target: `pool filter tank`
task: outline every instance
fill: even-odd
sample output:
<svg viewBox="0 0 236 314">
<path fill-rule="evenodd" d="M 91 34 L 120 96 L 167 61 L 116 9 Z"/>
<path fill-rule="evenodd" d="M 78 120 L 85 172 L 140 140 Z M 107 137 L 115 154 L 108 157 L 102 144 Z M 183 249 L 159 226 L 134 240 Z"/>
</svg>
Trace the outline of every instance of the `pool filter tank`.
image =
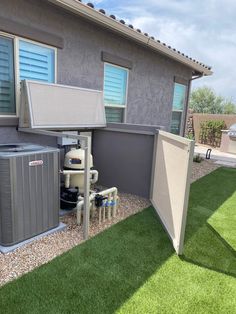
<svg viewBox="0 0 236 314">
<path fill-rule="evenodd" d="M 84 181 L 85 159 L 85 152 L 81 149 L 72 148 L 65 156 L 64 163 L 64 169 L 62 172 L 64 175 L 65 184 L 61 188 L 61 209 L 71 209 L 75 207 L 77 203 L 79 195 L 83 195 L 84 191 Z M 97 181 L 98 173 L 96 170 L 90 170 L 90 179 L 90 183 L 94 183 Z M 93 158 L 90 154 L 90 169 L 92 169 L 93 165 Z"/>
<path fill-rule="evenodd" d="M 64 169 L 71 170 L 79 170 L 77 174 L 72 175 L 70 178 L 70 188 L 77 188 L 81 194 L 82 193 L 84 192 L 84 172 L 83 172 L 85 168 L 85 155 L 84 151 L 85 150 L 72 148 L 65 156 L 64 167 Z M 90 157 L 90 170 L 93 166 L 93 158 L 91 154 Z"/>
</svg>

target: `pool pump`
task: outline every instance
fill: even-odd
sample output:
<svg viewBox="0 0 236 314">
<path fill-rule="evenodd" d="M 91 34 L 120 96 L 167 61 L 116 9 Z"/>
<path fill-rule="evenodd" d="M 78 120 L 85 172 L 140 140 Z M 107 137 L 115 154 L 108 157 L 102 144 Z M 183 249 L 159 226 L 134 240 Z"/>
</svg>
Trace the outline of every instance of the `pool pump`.
<svg viewBox="0 0 236 314">
<path fill-rule="evenodd" d="M 81 220 L 84 202 L 83 194 L 84 192 L 85 158 L 84 150 L 80 149 L 73 148 L 65 155 L 64 164 L 64 168 L 61 172 L 64 176 L 64 184 L 61 188 L 61 209 L 77 209 L 77 221 L 80 225 Z M 106 190 L 100 191 L 99 194 L 95 191 L 91 189 L 91 185 L 94 185 L 98 180 L 98 171 L 93 168 L 93 157 L 94 156 L 90 155 L 89 165 L 90 169 L 90 209 L 92 213 L 98 209 L 99 215 L 99 223 L 107 217 L 109 218 L 116 215 L 116 210 L 118 198 L 117 193 L 117 188 L 114 187 Z"/>
</svg>

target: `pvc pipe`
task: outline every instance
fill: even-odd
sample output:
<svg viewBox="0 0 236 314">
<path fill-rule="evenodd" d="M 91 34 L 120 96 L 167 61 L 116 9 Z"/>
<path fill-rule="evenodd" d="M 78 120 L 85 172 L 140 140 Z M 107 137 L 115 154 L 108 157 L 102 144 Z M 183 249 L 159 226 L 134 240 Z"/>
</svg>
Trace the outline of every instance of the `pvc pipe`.
<svg viewBox="0 0 236 314">
<path fill-rule="evenodd" d="M 77 212 L 77 224 L 80 225 L 81 223 L 82 208 L 84 204 L 84 199 L 81 199 L 77 204 L 76 208 Z M 91 203 L 93 195 L 92 193 L 89 197 L 89 202 L 90 206 L 89 207 L 91 206 Z M 80 198 L 82 198 L 81 196 Z"/>
<path fill-rule="evenodd" d="M 102 191 L 98 193 L 92 193 L 89 197 L 89 201 L 90 205 L 89 208 L 90 208 L 92 204 L 91 203 L 95 198 L 97 194 L 99 194 L 103 196 L 111 194 L 114 196 L 110 198 L 114 199 L 113 200 L 114 204 L 112 207 L 113 207 L 113 214 L 114 218 L 116 215 L 117 203 L 116 205 L 117 199 L 117 188 L 115 187 L 113 187 Z M 83 208 L 84 203 L 84 199 L 81 199 L 77 204 L 76 208 L 77 210 L 77 223 L 80 224 L 81 222 L 82 206 Z M 103 206 L 99 208 L 99 223 L 101 222 L 102 216 L 103 216 L 103 219 L 105 219 L 105 206 Z M 102 214 L 102 208 L 104 208 L 104 210 L 103 215 Z"/>
<path fill-rule="evenodd" d="M 85 172 L 85 170 L 62 170 L 61 172 L 64 176 L 65 174 L 65 187 L 68 188 L 69 188 L 70 184 L 70 176 L 73 175 L 84 174 Z M 91 184 L 95 184 L 98 180 L 98 171 L 96 170 L 90 170 L 90 175 L 94 176 L 91 179 L 90 177 L 90 182 Z"/>
<path fill-rule="evenodd" d="M 66 174 L 65 177 L 65 188 L 69 188 L 70 184 L 70 174 Z"/>
<path fill-rule="evenodd" d="M 111 193 L 109 193 L 108 196 L 108 220 L 112 219 L 111 218 L 111 205 L 110 207 L 111 201 Z"/>
<path fill-rule="evenodd" d="M 99 207 L 99 224 L 101 224 L 101 213 L 102 209 L 103 208 Z"/>
<path fill-rule="evenodd" d="M 105 221 L 106 215 L 106 210 L 105 206 L 102 207 L 103 211 L 103 223 Z"/>
</svg>

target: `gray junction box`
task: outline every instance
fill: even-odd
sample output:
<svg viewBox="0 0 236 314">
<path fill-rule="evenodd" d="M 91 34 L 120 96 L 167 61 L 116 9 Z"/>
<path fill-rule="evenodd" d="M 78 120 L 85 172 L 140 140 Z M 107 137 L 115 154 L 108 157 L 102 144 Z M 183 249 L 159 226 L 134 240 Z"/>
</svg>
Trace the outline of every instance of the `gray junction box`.
<svg viewBox="0 0 236 314">
<path fill-rule="evenodd" d="M 45 147 L 37 145 L 25 144 L 10 144 L 8 145 L 0 145 L 0 245 L 5 246 L 10 246 L 40 234 L 56 227 L 59 225 L 59 150 L 55 148 Z"/>
</svg>

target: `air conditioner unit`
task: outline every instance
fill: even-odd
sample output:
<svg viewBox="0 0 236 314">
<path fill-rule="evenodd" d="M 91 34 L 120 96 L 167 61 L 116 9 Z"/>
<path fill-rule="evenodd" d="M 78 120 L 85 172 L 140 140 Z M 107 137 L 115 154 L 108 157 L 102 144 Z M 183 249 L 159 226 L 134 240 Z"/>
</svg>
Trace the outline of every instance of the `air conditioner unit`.
<svg viewBox="0 0 236 314">
<path fill-rule="evenodd" d="M 5 246 L 13 245 L 56 227 L 59 225 L 59 149 L 27 144 L 10 144 L 8 145 L 0 145 L 0 245 Z"/>
</svg>

